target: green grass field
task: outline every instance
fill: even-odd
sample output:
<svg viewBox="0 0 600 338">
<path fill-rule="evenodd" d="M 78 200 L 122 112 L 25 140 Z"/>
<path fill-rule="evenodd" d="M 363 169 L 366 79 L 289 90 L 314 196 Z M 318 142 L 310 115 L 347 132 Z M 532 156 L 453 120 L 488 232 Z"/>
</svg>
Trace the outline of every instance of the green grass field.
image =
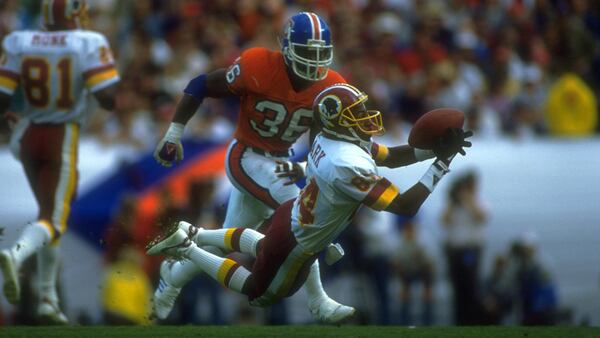
<svg viewBox="0 0 600 338">
<path fill-rule="evenodd" d="M 386 326 L 306 326 L 158 326 L 136 327 L 108 327 L 104 326 L 70 327 L 0 327 L 0 337 L 6 338 L 11 337 L 67 337 L 89 338 L 104 337 L 116 338 L 125 337 L 173 337 L 177 338 L 192 337 L 322 337 L 391 337 L 464 338 L 500 337 L 505 338 L 520 337 L 535 338 L 539 337 L 560 338 L 583 337 L 600 337 L 600 328 L 566 327 L 418 327 L 414 328 Z"/>
</svg>

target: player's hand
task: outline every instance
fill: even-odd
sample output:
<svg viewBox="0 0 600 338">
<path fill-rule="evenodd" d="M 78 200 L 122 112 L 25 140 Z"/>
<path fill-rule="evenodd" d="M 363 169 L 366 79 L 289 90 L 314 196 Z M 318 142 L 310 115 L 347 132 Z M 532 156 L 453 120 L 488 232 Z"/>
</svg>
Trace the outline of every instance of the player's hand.
<svg viewBox="0 0 600 338">
<path fill-rule="evenodd" d="M 179 162 L 183 159 L 183 148 L 181 142 L 181 137 L 183 133 L 184 125 L 179 123 L 171 123 L 164 137 L 158 144 L 154 152 L 154 157 L 157 162 L 166 167 L 171 167 L 174 161 Z"/>
<path fill-rule="evenodd" d="M 465 131 L 460 128 L 450 128 L 446 130 L 445 134 L 438 139 L 436 143 L 437 143 L 433 150 L 436 156 L 441 159 L 448 159 L 459 153 L 464 156 L 466 153 L 464 149 L 466 147 L 471 147 L 471 142 L 465 140 L 473 135 L 473 131 Z"/>
<path fill-rule="evenodd" d="M 290 180 L 283 185 L 289 185 L 294 184 L 305 177 L 305 170 L 306 162 L 299 162 L 285 161 L 277 160 L 276 162 L 277 164 L 275 170 L 277 177 L 283 178 L 287 178 Z"/>
</svg>

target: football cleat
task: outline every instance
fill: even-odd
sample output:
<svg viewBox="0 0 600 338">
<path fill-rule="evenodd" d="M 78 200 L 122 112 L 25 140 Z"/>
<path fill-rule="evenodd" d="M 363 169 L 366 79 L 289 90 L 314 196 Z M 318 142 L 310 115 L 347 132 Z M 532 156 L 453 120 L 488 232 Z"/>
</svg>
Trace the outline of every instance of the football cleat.
<svg viewBox="0 0 600 338">
<path fill-rule="evenodd" d="M 177 262 L 170 260 L 172 261 L 162 261 L 160 268 L 160 278 L 158 286 L 154 294 L 152 302 L 152 316 L 162 320 L 166 319 L 174 307 L 175 302 L 182 288 L 178 288 L 172 285 L 171 280 L 171 266 Z"/>
<path fill-rule="evenodd" d="M 160 234 L 149 243 L 146 247 L 148 255 L 154 255 L 163 254 L 182 259 L 181 250 L 189 247 L 192 245 L 192 241 L 188 237 L 186 231 L 180 229 L 176 223 L 175 225 L 166 230 L 163 234 Z"/>
<path fill-rule="evenodd" d="M 37 308 L 37 314 L 39 323 L 43 325 L 68 325 L 68 320 L 66 316 L 60 309 L 57 303 L 58 302 L 54 302 L 47 298 L 43 298 Z"/>
<path fill-rule="evenodd" d="M 178 228 L 182 230 L 187 233 L 188 238 L 193 241 L 195 236 L 197 235 L 199 231 L 203 229 L 202 227 L 198 227 L 184 221 L 180 221 L 178 224 Z"/>
<path fill-rule="evenodd" d="M 309 309 L 314 319 L 324 323 L 333 324 L 339 323 L 348 319 L 354 315 L 356 311 L 355 308 L 341 304 L 328 297 L 320 297 L 309 302 Z"/>
<path fill-rule="evenodd" d="M 18 304 L 20 297 L 20 288 L 18 276 L 18 268 L 14 259 L 11 252 L 7 250 L 2 250 L 0 253 L 0 269 L 4 277 L 4 284 L 3 289 L 6 299 L 12 304 Z"/>
</svg>

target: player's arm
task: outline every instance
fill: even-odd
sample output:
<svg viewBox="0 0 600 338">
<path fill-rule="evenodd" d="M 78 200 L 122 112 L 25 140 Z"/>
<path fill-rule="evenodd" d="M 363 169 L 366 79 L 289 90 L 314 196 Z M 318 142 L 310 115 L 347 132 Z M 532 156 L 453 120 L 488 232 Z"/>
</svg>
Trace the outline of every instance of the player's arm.
<svg viewBox="0 0 600 338">
<path fill-rule="evenodd" d="M 448 129 L 446 133 L 437 139 L 435 147 L 431 150 L 415 148 L 409 145 L 398 146 L 389 148 L 381 144 L 373 143 L 371 150 L 371 154 L 378 166 L 383 166 L 391 168 L 395 168 L 409 165 L 436 157 L 441 158 L 448 158 L 457 153 L 465 154 L 464 148 L 471 146 L 471 142 L 466 140 L 474 134 L 470 131 L 465 131 L 461 129 Z"/>
<path fill-rule="evenodd" d="M 17 42 L 18 38 L 14 32 L 10 34 L 2 40 L 0 55 L 0 118 L 5 118 L 5 115 L 10 106 L 12 97 L 20 82 L 19 76 L 20 70 L 20 58 L 18 54 Z"/>
<path fill-rule="evenodd" d="M 435 154 L 433 150 L 427 150 L 415 148 L 409 145 L 404 145 L 393 147 L 388 147 L 381 144 L 373 143 L 371 151 L 372 156 L 378 166 L 383 166 L 391 168 L 394 168 L 411 165 L 417 162 L 424 161 L 435 157 Z"/>
<path fill-rule="evenodd" d="M 178 162 L 183 159 L 183 148 L 180 142 L 185 126 L 196 112 L 206 97 L 217 98 L 233 95 L 229 88 L 226 75 L 228 70 L 222 68 L 209 73 L 200 75 L 192 79 L 188 84 L 184 90 L 184 94 L 177 105 L 174 117 L 164 137 L 158 144 L 154 153 L 155 160 L 165 166 L 170 167 L 175 160 Z"/>
<path fill-rule="evenodd" d="M 445 174 L 449 171 L 448 166 L 451 159 L 446 160 L 436 159 L 419 181 L 402 194 L 395 185 L 385 178 L 378 179 L 371 187 L 363 200 L 363 204 L 375 210 L 384 210 L 396 214 L 411 217 L 417 213 L 421 206 Z"/>
<path fill-rule="evenodd" d="M 118 85 L 115 83 L 107 87 L 99 90 L 93 93 L 94 96 L 97 100 L 100 106 L 104 109 L 109 111 L 113 111 L 115 107 L 115 99 L 117 92 Z"/>
</svg>

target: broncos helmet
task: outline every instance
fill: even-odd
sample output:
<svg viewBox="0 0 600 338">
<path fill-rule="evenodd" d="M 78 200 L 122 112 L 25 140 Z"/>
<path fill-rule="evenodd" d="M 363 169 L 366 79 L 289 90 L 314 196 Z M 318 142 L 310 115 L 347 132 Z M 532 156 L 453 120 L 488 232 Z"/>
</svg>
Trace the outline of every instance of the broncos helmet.
<svg viewBox="0 0 600 338">
<path fill-rule="evenodd" d="M 43 0 L 42 5 L 43 23 L 45 28 L 49 30 L 65 30 L 81 28 L 85 28 L 88 22 L 87 8 L 87 4 L 85 0 Z"/>
<path fill-rule="evenodd" d="M 367 110 L 364 103 L 368 100 L 368 96 L 353 86 L 345 83 L 339 83 L 326 88 L 317 95 L 313 104 L 313 110 L 321 125 L 322 131 L 337 138 L 354 142 L 358 142 L 362 145 L 366 142 L 370 142 L 370 136 L 383 134 L 384 130 L 381 113 L 380 111 L 372 110 Z"/>
<path fill-rule="evenodd" d="M 333 59 L 333 46 L 331 40 L 331 32 L 326 22 L 313 12 L 300 12 L 289 19 L 285 25 L 283 35 L 280 40 L 282 51 L 286 64 L 291 67 L 294 73 L 301 78 L 311 81 L 316 81 L 324 79 L 327 75 L 329 67 L 332 63 Z"/>
</svg>

